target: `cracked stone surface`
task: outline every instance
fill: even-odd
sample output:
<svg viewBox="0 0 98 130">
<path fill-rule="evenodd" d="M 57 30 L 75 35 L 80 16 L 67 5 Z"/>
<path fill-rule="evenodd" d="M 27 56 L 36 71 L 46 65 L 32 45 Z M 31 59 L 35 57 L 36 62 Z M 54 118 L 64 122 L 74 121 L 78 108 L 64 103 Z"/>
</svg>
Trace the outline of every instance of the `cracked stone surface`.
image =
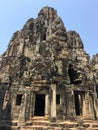
<svg viewBox="0 0 98 130">
<path fill-rule="evenodd" d="M 79 35 L 76 31 L 67 31 L 62 20 L 58 15 L 56 10 L 52 8 L 47 6 L 42 9 L 38 14 L 38 16 L 36 19 L 32 18 L 28 19 L 28 20 L 25 24 L 21 30 L 15 32 L 12 37 L 10 41 L 7 49 L 0 57 L 0 114 L 0 120 L 19 120 L 19 114 L 23 107 L 25 103 L 22 103 L 22 107 L 15 107 L 15 103 L 17 94 L 23 94 L 23 96 L 26 91 L 28 96 L 32 90 L 37 88 L 33 88 L 33 85 L 38 86 L 38 90 L 40 92 L 39 86 L 48 86 L 52 83 L 55 83 L 59 89 L 57 91 L 64 94 L 62 89 L 66 90 L 67 94 L 65 97 L 67 96 L 68 100 L 62 102 L 62 106 L 59 106 L 58 111 L 62 116 L 67 115 L 63 109 L 65 104 L 67 104 L 66 109 L 67 114 L 70 119 L 72 112 L 72 103 L 70 95 L 73 91 L 90 92 L 91 95 L 95 94 L 94 101 L 98 102 L 96 98 L 98 91 L 97 87 L 98 77 L 98 54 L 94 55 L 91 60 L 90 57 L 86 52 L 82 41 Z M 25 117 L 27 120 L 30 115 L 30 111 L 29 111 L 31 99 L 29 97 L 25 100 L 28 100 L 26 113 Z M 92 119 L 94 117 L 94 110 L 90 110 L 93 111 L 93 113 L 89 115 Z M 25 98 L 24 96 L 21 101 L 24 102 Z M 93 107 L 93 102 L 91 102 L 91 106 Z"/>
</svg>

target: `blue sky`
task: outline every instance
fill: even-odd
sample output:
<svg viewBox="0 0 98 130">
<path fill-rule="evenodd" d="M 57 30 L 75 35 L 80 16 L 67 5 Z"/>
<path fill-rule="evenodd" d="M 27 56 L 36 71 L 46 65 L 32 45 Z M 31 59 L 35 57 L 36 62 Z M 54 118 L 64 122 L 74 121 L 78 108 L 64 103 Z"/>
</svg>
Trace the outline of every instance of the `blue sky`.
<svg viewBox="0 0 98 130">
<path fill-rule="evenodd" d="M 72 30 L 74 30 L 79 33 L 80 36 L 84 44 L 84 48 L 88 54 L 90 54 L 91 58 L 94 54 L 98 53 L 98 0 L 0 0 L 0 54 L 2 54 L 7 48 L 7 46 L 14 32 L 21 29 L 27 20 L 32 17 L 32 18 L 36 18 L 38 13 L 42 7 L 47 6 L 53 7 L 57 10 L 58 14 L 62 19 L 67 30 L 67 31 Z"/>
</svg>

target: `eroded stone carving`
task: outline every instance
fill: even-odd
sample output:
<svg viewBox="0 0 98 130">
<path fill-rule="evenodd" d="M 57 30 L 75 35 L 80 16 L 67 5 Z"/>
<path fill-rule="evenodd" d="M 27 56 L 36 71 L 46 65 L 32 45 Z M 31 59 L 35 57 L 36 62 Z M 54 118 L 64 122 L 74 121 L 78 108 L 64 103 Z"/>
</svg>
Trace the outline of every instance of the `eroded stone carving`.
<svg viewBox="0 0 98 130">
<path fill-rule="evenodd" d="M 16 121 L 20 125 L 26 124 L 26 122 L 37 116 L 42 116 L 47 117 L 48 120 L 53 121 L 59 120 L 74 119 L 78 116 L 82 116 L 86 118 L 93 119 L 98 119 L 97 104 L 93 104 L 97 101 L 98 93 L 98 55 L 95 55 L 91 62 L 89 56 L 84 50 L 83 44 L 81 39 L 78 33 L 74 31 L 67 32 L 62 21 L 58 16 L 56 10 L 50 7 L 44 7 L 39 13 L 37 18 L 35 19 L 32 18 L 27 21 L 22 30 L 15 32 L 10 42 L 8 48 L 2 56 L 0 56 L 0 121 L 6 121 L 12 122 Z M 25 96 L 24 99 L 16 96 L 20 94 Z M 8 96 L 9 94 L 8 100 L 4 100 L 8 92 Z M 16 100 L 19 100 L 19 104 L 16 103 Z"/>
</svg>

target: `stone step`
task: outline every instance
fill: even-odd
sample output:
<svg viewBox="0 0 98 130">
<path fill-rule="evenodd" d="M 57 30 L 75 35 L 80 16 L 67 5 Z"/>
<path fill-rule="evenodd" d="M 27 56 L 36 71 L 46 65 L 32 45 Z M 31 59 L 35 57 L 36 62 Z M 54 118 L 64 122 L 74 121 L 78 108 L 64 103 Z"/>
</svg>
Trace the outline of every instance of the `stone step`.
<svg viewBox="0 0 98 130">
<path fill-rule="evenodd" d="M 98 130 L 98 128 L 88 128 L 85 130 Z"/>
<path fill-rule="evenodd" d="M 19 126 L 21 127 L 17 126 L 10 126 L 12 127 L 8 126 L 0 126 L 0 130 L 98 130 L 98 126 L 97 128 L 89 128 L 91 127 L 87 128 L 81 126 L 74 128 L 68 128 L 60 127 L 54 126 L 56 127 L 52 126 L 46 126 L 38 125 L 34 125 L 32 126 Z"/>
<path fill-rule="evenodd" d="M 51 123 L 44 121 L 46 122 L 42 121 L 43 122 L 39 121 L 41 122 L 33 121 L 35 122 L 26 122 L 27 127 L 28 126 L 37 125 L 49 126 L 50 124 Z"/>
<path fill-rule="evenodd" d="M 69 128 L 75 128 L 79 127 L 88 128 L 98 128 L 98 123 L 93 121 L 91 122 L 92 121 L 88 122 L 84 121 L 86 122 L 67 122 L 69 121 L 64 122 L 60 122 L 52 123 L 48 121 L 34 121 L 32 122 L 26 122 L 26 126 L 44 126 L 49 127 L 47 126 L 56 127 Z"/>
<path fill-rule="evenodd" d="M 28 122 L 26 122 L 25 126 L 17 126 L 17 122 L 14 122 L 15 125 L 14 126 L 10 126 L 10 124 L 5 126 L 2 124 L 0 126 L 0 130 L 98 130 L 98 121 L 88 120 L 71 121 L 64 121 L 60 122 L 60 121 L 55 122 L 51 122 L 47 120 L 39 120 L 35 119 L 37 120 L 31 120 Z"/>
</svg>

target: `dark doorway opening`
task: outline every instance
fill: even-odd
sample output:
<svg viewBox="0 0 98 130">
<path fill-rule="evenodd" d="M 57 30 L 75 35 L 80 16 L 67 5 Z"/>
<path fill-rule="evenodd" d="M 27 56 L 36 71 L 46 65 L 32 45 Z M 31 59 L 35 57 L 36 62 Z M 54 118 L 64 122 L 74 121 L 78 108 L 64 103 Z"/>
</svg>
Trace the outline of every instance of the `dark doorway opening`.
<svg viewBox="0 0 98 130">
<path fill-rule="evenodd" d="M 58 93 L 56 96 L 56 104 L 59 105 L 60 103 L 60 95 Z"/>
<path fill-rule="evenodd" d="M 83 104 L 82 97 L 82 93 L 77 91 L 74 92 L 75 102 L 75 106 L 76 116 L 78 116 L 82 115 L 82 108 Z"/>
<path fill-rule="evenodd" d="M 44 113 L 45 109 L 45 95 L 43 94 L 36 94 L 35 105 L 34 117 L 35 116 L 44 116 L 45 112 Z"/>
<path fill-rule="evenodd" d="M 46 32 L 44 32 L 43 35 L 43 39 L 45 42 L 46 38 Z"/>
<path fill-rule="evenodd" d="M 22 98 L 22 94 L 18 94 L 16 98 L 16 105 L 21 105 Z"/>
</svg>

